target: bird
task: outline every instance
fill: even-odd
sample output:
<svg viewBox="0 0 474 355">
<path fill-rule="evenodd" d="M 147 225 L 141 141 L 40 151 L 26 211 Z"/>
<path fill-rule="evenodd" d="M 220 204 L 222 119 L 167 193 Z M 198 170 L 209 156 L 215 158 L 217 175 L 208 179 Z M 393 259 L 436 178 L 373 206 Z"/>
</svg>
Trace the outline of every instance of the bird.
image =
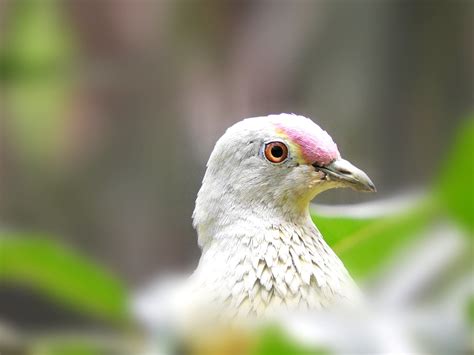
<svg viewBox="0 0 474 355">
<path fill-rule="evenodd" d="M 202 310 L 211 305 L 233 317 L 266 317 L 279 311 L 314 310 L 329 307 L 340 302 L 350 302 L 358 297 L 358 288 L 343 263 L 328 245 L 309 215 L 309 204 L 319 194 L 329 189 L 348 187 L 358 191 L 375 192 L 376 188 L 367 174 L 343 158 L 330 135 L 309 118 L 300 115 L 283 113 L 259 117 L 247 118 L 229 127 L 217 142 L 210 156 L 201 187 L 198 193 L 192 218 L 202 253 L 197 267 L 189 279 L 193 303 Z"/>
</svg>

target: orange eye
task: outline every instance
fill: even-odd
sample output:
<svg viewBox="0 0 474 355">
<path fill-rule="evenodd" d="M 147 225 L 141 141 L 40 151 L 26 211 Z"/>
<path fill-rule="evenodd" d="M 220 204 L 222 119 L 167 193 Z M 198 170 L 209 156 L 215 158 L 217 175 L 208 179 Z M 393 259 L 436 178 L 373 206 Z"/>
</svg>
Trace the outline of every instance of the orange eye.
<svg viewBox="0 0 474 355">
<path fill-rule="evenodd" d="M 271 142 L 266 144 L 265 147 L 264 152 L 265 156 L 270 162 L 275 163 L 280 163 L 284 161 L 288 156 L 288 149 L 286 145 L 284 143 L 276 141 L 277 142 Z"/>
</svg>

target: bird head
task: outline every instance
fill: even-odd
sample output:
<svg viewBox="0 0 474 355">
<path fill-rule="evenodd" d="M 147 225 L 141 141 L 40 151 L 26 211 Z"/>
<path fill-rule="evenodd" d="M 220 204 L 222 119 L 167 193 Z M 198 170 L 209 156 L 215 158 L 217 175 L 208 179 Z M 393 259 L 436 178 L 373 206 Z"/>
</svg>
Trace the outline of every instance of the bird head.
<svg viewBox="0 0 474 355">
<path fill-rule="evenodd" d="M 280 114 L 263 117 L 248 118 L 231 126 L 217 142 L 208 162 L 207 169 L 197 200 L 193 218 L 199 234 L 206 233 L 216 233 L 218 229 L 230 225 L 240 216 L 249 220 L 249 214 L 256 218 L 286 218 L 307 212 L 308 204 L 318 194 L 331 188 L 346 187 L 361 191 L 375 191 L 375 186 L 364 172 L 346 160 L 342 159 L 337 147 L 329 134 L 308 118 L 291 114 Z"/>
</svg>

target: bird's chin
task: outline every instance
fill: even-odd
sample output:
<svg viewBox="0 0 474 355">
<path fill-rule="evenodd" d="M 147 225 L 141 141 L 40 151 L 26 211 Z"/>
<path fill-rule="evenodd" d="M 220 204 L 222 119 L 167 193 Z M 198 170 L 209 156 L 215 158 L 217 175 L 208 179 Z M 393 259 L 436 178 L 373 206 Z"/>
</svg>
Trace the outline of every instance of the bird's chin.
<svg viewBox="0 0 474 355">
<path fill-rule="evenodd" d="M 320 180 L 316 183 L 314 183 L 314 185 L 310 190 L 312 197 L 311 199 L 315 198 L 316 196 L 325 191 L 337 188 L 344 187 L 342 184 L 332 181 Z"/>
<path fill-rule="evenodd" d="M 322 171 L 317 171 L 313 174 L 312 181 L 309 185 L 308 193 L 310 196 L 310 200 L 314 199 L 318 195 L 323 192 L 334 189 L 339 188 L 350 188 L 353 187 L 343 181 L 331 179 L 331 177 L 326 173 Z"/>
<path fill-rule="evenodd" d="M 294 191 L 296 196 L 297 196 L 298 206 L 302 207 L 305 205 L 310 203 L 316 196 L 325 191 L 337 188 L 349 187 L 340 181 L 331 179 L 326 172 L 319 170 L 315 170 L 312 167 L 307 169 L 304 167 L 302 172 L 299 176 L 300 182 L 297 184 L 301 187 Z"/>
<path fill-rule="evenodd" d="M 313 199 L 322 192 L 336 188 L 342 187 L 341 184 L 335 181 L 327 180 L 326 178 L 326 174 L 323 172 L 316 172 L 317 175 L 308 186 L 309 188 L 307 191 L 308 197 L 310 202 Z"/>
</svg>

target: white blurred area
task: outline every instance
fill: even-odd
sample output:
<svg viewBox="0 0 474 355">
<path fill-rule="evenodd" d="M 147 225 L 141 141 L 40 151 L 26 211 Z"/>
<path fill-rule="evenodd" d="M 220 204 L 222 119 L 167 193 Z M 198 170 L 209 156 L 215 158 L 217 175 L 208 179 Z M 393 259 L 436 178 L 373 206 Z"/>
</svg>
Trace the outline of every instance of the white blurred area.
<svg viewBox="0 0 474 355">
<path fill-rule="evenodd" d="M 297 341 L 321 347 L 337 354 L 359 353 L 388 354 L 454 354 L 469 353 L 473 351 L 472 326 L 466 312 L 470 300 L 474 295 L 474 269 L 458 272 L 460 262 L 469 265 L 472 255 L 467 240 L 456 227 L 445 222 L 434 223 L 433 228 L 410 248 L 401 252 L 370 284 L 363 286 L 367 299 L 367 307 L 359 312 L 330 312 L 299 316 L 282 319 L 281 324 Z"/>
<path fill-rule="evenodd" d="M 345 308 L 283 315 L 272 319 L 269 324 L 280 327 L 295 343 L 336 354 L 456 354 L 471 353 L 474 349 L 472 323 L 468 311 L 469 304 L 474 296 L 474 269 L 472 265 L 472 249 L 471 236 L 447 218 L 437 220 L 431 220 L 413 241 L 399 250 L 383 263 L 382 267 L 360 284 L 365 300 L 361 307 L 349 309 Z M 159 278 L 137 293 L 134 299 L 134 312 L 141 324 L 147 328 L 154 347 L 150 346 L 150 353 L 171 354 L 178 338 L 176 324 L 167 298 L 186 278 L 186 274 L 165 279 Z M 422 191 L 412 192 L 389 199 L 352 205 L 333 206 L 317 205 L 311 206 L 320 216 L 341 216 L 355 218 L 365 218 L 394 216 L 418 205 L 427 195 Z M 257 328 L 269 325 L 263 321 Z"/>
</svg>

